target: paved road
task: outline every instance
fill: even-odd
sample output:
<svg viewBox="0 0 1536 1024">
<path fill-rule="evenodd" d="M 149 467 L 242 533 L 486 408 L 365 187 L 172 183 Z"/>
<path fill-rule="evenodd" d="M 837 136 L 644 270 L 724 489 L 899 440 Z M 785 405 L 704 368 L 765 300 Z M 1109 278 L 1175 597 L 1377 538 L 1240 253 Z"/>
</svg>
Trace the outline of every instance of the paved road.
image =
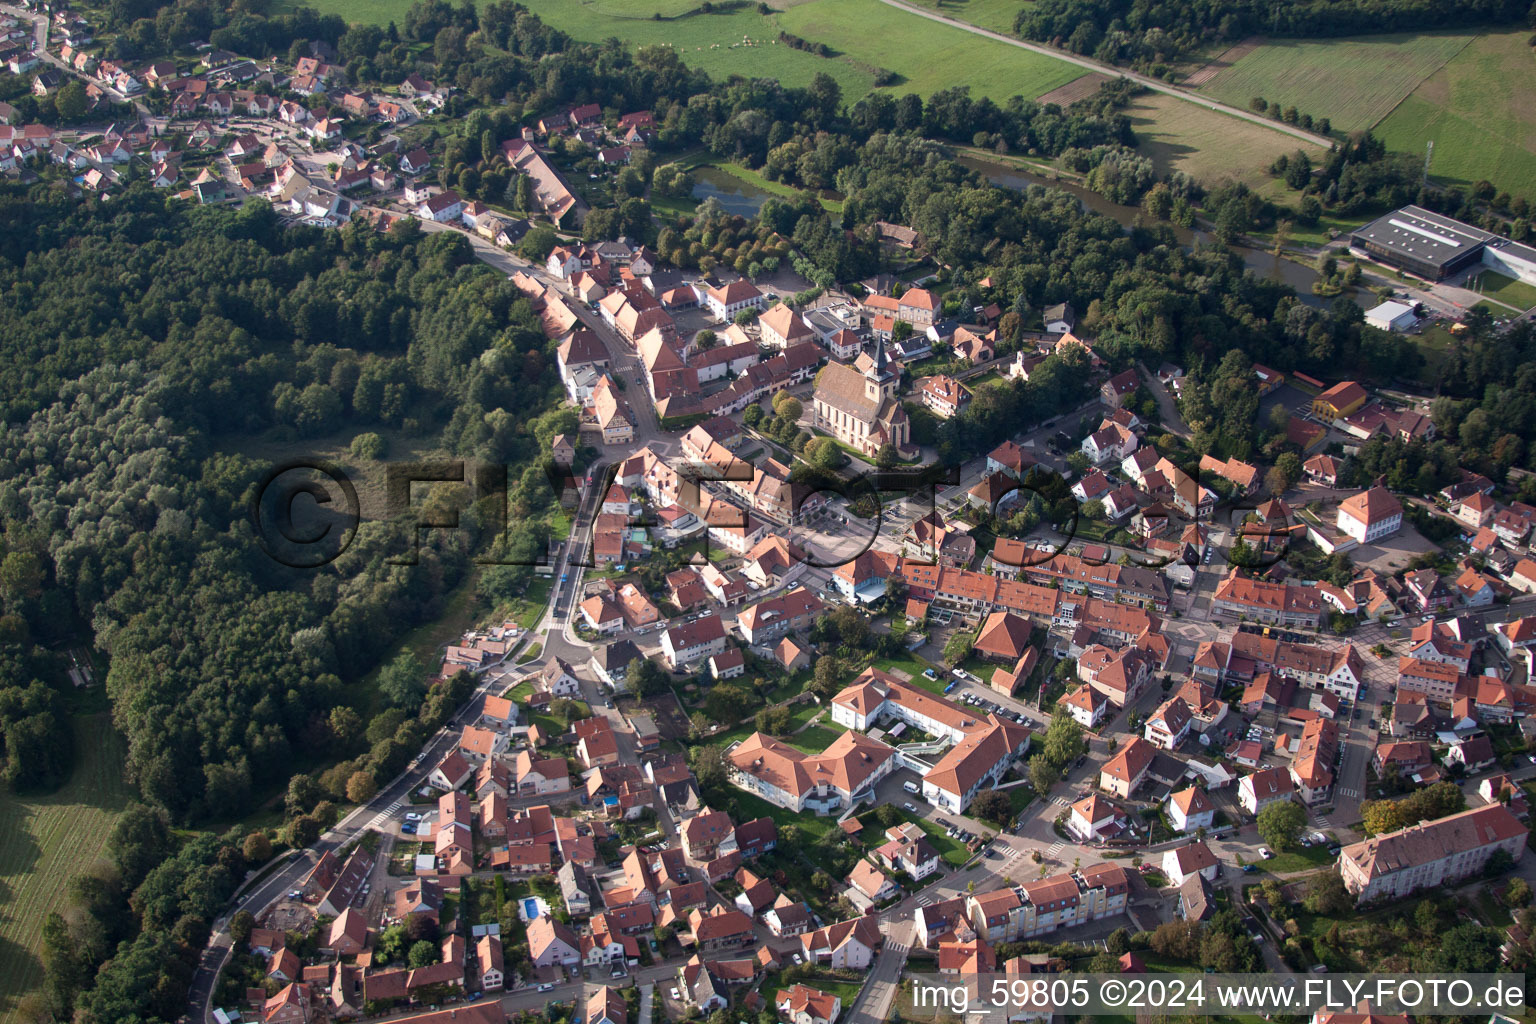
<svg viewBox="0 0 1536 1024">
<path fill-rule="evenodd" d="M 285 893 L 295 889 L 323 852 L 338 850 L 374 823 L 375 819 L 402 800 L 413 787 L 421 785 L 438 761 L 456 741 L 456 726 L 478 718 L 487 693 L 503 688 L 505 672 L 491 669 L 483 675 L 471 697 L 457 715 L 430 740 L 417 762 L 365 804 L 355 809 L 322 836 L 316 844 L 286 861 L 283 865 L 243 894 L 214 923 L 209 942 L 200 959 L 189 987 L 189 1020 L 202 1022 L 212 1020 L 212 1003 L 216 979 L 231 955 L 232 940 L 228 930 L 229 916 L 242 907 L 256 914 Z"/>
<path fill-rule="evenodd" d="M 880 0 L 888 5 L 949 26 L 1076 65 L 1085 69 L 1112 77 L 1125 77 L 1153 91 L 1176 97 L 1184 101 L 1270 128 L 1304 142 L 1323 147 L 1333 144 L 1330 139 L 1240 108 L 1215 101 L 1130 70 L 1103 63 L 1068 52 L 985 29 L 899 0 Z"/>
</svg>

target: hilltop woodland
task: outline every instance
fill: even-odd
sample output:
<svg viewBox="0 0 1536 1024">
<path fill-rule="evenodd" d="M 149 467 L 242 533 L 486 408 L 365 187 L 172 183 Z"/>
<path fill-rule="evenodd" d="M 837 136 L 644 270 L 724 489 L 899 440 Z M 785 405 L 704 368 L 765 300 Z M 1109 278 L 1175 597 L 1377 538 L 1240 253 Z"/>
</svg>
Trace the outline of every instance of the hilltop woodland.
<svg viewBox="0 0 1536 1024">
<path fill-rule="evenodd" d="M 67 684 L 54 650 L 78 641 L 103 653 L 114 722 L 128 740 L 126 775 L 146 805 L 120 822 L 112 861 L 77 878 L 47 930 L 48 988 L 29 1004 L 30 1017 L 122 1022 L 175 1019 L 209 923 L 246 868 L 270 855 L 269 838 L 172 831 L 237 816 L 286 785 L 284 841 L 304 846 L 348 803 L 394 775 L 467 692 L 467 676 L 428 687 L 423 666 L 393 661 L 372 690 L 363 682 L 406 629 L 435 618 L 479 551 L 528 557 L 545 547 L 551 499 L 539 459 L 553 433 L 576 426 L 559 402 L 553 352 L 527 302 L 454 232 L 425 235 L 407 222 L 383 234 L 360 222 L 332 232 L 284 226 L 261 201 L 237 211 L 190 207 L 134 181 L 106 201 L 72 197 L 45 176 L 43 184 L 0 188 L 0 592 L 0 778 L 19 789 L 48 788 L 69 774 Z M 1214 209 L 1223 238 L 1275 213 L 1237 185 L 1206 194 L 1186 178 L 1154 180 L 1137 161 L 1121 84 L 1070 111 L 1017 98 L 1001 106 L 953 91 L 928 98 L 874 95 L 847 108 L 830 78 L 796 90 L 771 81 L 711 81 L 666 51 L 575 44 L 511 2 L 476 8 L 421 3 L 398 29 L 348 29 L 336 38 L 357 81 L 421 71 L 464 90 L 429 140 L 443 183 L 499 200 L 512 181 L 498 148 L 538 112 L 590 100 L 613 112 L 653 108 L 661 125 L 655 168 L 633 180 L 618 213 L 680 266 L 708 268 L 782 258 L 819 284 L 850 283 L 884 267 L 872 226 L 879 219 L 910 225 L 932 242 L 946 313 L 994 300 L 1003 306 L 1002 351 L 1015 347 L 1046 304 L 1072 301 L 1110 369 L 1177 361 L 1191 373 L 1183 410 L 1195 433 L 1189 445 L 1153 438 L 1184 457 L 1278 455 L 1284 426 L 1260 421 L 1251 363 L 1386 383 L 1421 367 L 1411 340 L 1370 329 L 1352 301 L 1314 309 L 1219 245 L 1186 252 L 1169 221 Z M 283 569 L 259 549 L 246 510 L 268 462 L 240 453 L 265 440 L 344 446 L 360 434 L 375 457 L 387 435 L 510 466 L 510 530 L 471 507 L 459 532 L 430 531 L 414 566 L 391 563 L 408 538 L 390 522 L 366 522 L 343 558 L 317 572 Z M 1436 442 L 1371 441 L 1354 464 L 1401 490 L 1426 491 L 1468 465 L 1501 481 L 1536 440 L 1536 335 L 1527 323 L 1501 334 L 1477 314 L 1440 375 Z M 933 429 L 943 459 L 967 458 L 1086 399 L 1089 377 L 1081 353 L 1047 360 L 1026 382 L 986 389 L 963 414 Z M 1129 231 L 1056 189 L 1001 190 L 952 160 L 944 143 L 980 143 L 1081 159 L 1122 196 L 1157 197 L 1154 211 Z M 677 179 L 664 157 L 695 147 L 757 169 L 797 191 L 746 220 L 706 203 L 697 214 L 651 223 L 648 186 Z M 1364 207 L 1395 195 L 1390 160 L 1361 138 L 1363 171 L 1340 160 L 1321 202 Z M 113 6 L 135 31 L 174 41 L 177 19 L 199 4 Z M 492 602 L 519 594 L 529 570 L 502 566 L 480 572 L 476 590 Z M 214 31 L 252 32 L 273 20 L 243 8 Z M 431 41 L 430 60 L 402 52 L 403 40 Z M 839 192 L 842 212 L 829 213 L 813 190 Z M 1051 514 L 1062 496 L 1051 490 L 1030 514 Z"/>
</svg>

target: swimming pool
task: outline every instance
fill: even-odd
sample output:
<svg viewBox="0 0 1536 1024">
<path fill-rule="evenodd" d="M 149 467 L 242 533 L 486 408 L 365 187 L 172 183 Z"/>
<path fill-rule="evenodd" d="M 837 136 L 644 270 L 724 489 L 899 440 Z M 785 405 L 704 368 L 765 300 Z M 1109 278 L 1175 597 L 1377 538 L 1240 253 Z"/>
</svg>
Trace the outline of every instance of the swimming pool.
<svg viewBox="0 0 1536 1024">
<path fill-rule="evenodd" d="M 539 901 L 535 898 L 524 898 L 523 904 L 525 919 L 529 921 L 536 919 L 539 915 Z"/>
</svg>

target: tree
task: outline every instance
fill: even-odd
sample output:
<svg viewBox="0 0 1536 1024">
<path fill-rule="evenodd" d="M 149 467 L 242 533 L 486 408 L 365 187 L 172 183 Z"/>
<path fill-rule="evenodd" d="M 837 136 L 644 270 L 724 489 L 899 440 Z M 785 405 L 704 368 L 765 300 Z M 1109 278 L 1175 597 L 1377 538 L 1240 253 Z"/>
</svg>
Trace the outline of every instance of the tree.
<svg viewBox="0 0 1536 1024">
<path fill-rule="evenodd" d="M 136 803 L 130 805 L 117 819 L 107 839 L 107 853 L 121 874 L 124 888 L 131 891 L 175 849 L 165 812 Z"/>
<path fill-rule="evenodd" d="M 1490 973 L 1498 969 L 1500 962 L 1500 949 L 1503 937 L 1499 931 L 1472 923 L 1465 923 L 1441 934 L 1438 949 L 1431 954 L 1431 969 L 1459 974 L 1468 973 Z"/>
<path fill-rule="evenodd" d="M 79 80 L 71 79 L 68 83 L 61 87 L 54 97 L 54 107 L 60 118 L 66 122 L 80 119 L 86 113 L 88 98 L 84 86 Z"/>
<path fill-rule="evenodd" d="M 228 926 L 231 937 L 237 949 L 247 941 L 255 924 L 255 919 L 249 910 L 239 909 L 231 916 Z"/>
<path fill-rule="evenodd" d="M 383 458 L 387 452 L 387 444 L 381 436 L 374 432 L 366 432 L 356 436 L 351 443 L 350 452 L 354 458 L 376 461 Z"/>
<path fill-rule="evenodd" d="M 392 705 L 413 712 L 419 707 L 427 692 L 426 670 L 410 650 L 403 647 L 380 671 L 378 679 L 378 691 Z"/>
<path fill-rule="evenodd" d="M 1278 496 L 1284 493 L 1290 486 L 1282 469 L 1277 465 L 1268 470 L 1265 476 L 1264 486 L 1267 493 L 1273 496 Z"/>
<path fill-rule="evenodd" d="M 716 685 L 705 698 L 703 711 L 715 722 L 721 725 L 730 725 L 739 721 L 749 711 L 753 697 L 742 687 L 733 682 L 724 682 Z"/>
<path fill-rule="evenodd" d="M 689 752 L 689 763 L 702 791 L 723 789 L 728 781 L 728 770 L 724 747 L 717 744 L 694 746 Z"/>
<path fill-rule="evenodd" d="M 1052 719 L 1044 737 L 1042 754 L 1056 769 L 1063 769 L 1087 751 L 1087 745 L 1081 726 L 1068 715 L 1055 715 Z"/>
<path fill-rule="evenodd" d="M 942 651 L 942 655 L 945 665 L 953 667 L 965 661 L 971 655 L 976 637 L 975 633 L 971 631 L 956 631 L 946 643 Z"/>
<path fill-rule="evenodd" d="M 1345 886 L 1340 874 L 1335 871 L 1328 871 L 1314 877 L 1303 900 L 1303 905 L 1309 913 L 1316 915 L 1331 916 L 1343 913 L 1353 907 L 1354 899 Z"/>
<path fill-rule="evenodd" d="M 1530 904 L 1532 897 L 1532 888 L 1525 879 L 1517 877 L 1509 882 L 1503 895 L 1503 900 L 1506 906 L 1517 910 Z"/>
<path fill-rule="evenodd" d="M 803 404 L 786 392 L 781 392 L 775 397 L 774 404 L 775 411 L 780 418 L 792 422 L 798 422 L 803 413 Z"/>
<path fill-rule="evenodd" d="M 413 944 L 410 948 L 407 960 L 408 966 L 415 968 L 423 968 L 438 962 L 440 953 L 436 945 L 432 942 L 423 940 Z"/>
<path fill-rule="evenodd" d="M 973 799 L 969 813 L 974 817 L 991 822 L 1001 827 L 1006 827 L 1012 820 L 1011 802 L 1006 794 L 995 789 L 991 789 L 982 792 Z"/>
<path fill-rule="evenodd" d="M 321 825 L 318 819 L 308 814 L 304 814 L 292 819 L 286 827 L 288 832 L 290 845 L 300 848 L 304 848 L 313 845 L 321 833 Z"/>
<path fill-rule="evenodd" d="M 346 796 L 348 801 L 355 804 L 364 804 L 374 796 L 379 789 L 372 773 L 366 770 L 360 770 L 353 773 L 348 779 L 346 786 Z"/>
<path fill-rule="evenodd" d="M 1117 956 L 1122 956 L 1131 950 L 1130 933 L 1126 928 L 1121 927 L 1114 930 L 1106 939 L 1106 949 L 1111 953 Z"/>
<path fill-rule="evenodd" d="M 252 832 L 245 838 L 242 848 L 243 855 L 248 865 L 257 866 L 265 864 L 272 856 L 272 845 L 270 840 L 264 832 Z"/>
<path fill-rule="evenodd" d="M 887 442 L 881 445 L 877 451 L 875 460 L 877 468 L 884 469 L 894 468 L 899 462 L 899 454 L 895 446 Z"/>
<path fill-rule="evenodd" d="M 353 709 L 343 704 L 332 709 L 328 718 L 328 724 L 332 737 L 343 746 L 350 746 L 360 738 L 364 728 L 361 716 Z"/>
<path fill-rule="evenodd" d="M 742 327 L 746 327 L 752 323 L 758 318 L 759 312 L 755 307 L 748 307 L 736 313 L 733 319 L 735 324 Z"/>
<path fill-rule="evenodd" d="M 1296 842 L 1306 824 L 1306 814 L 1301 806 L 1291 801 L 1277 801 L 1266 806 L 1259 811 L 1256 822 L 1259 835 L 1265 842 L 1278 851 L 1290 849 Z"/>
<path fill-rule="evenodd" d="M 1037 754 L 1029 760 L 1028 770 L 1031 784 L 1037 793 L 1043 796 L 1049 792 L 1050 788 L 1060 780 L 1061 773 L 1049 760 L 1044 754 Z"/>
<path fill-rule="evenodd" d="M 826 698 L 834 695 L 841 687 L 842 667 L 837 658 L 831 655 L 823 655 L 816 660 L 813 670 L 812 691 L 819 696 Z"/>
</svg>

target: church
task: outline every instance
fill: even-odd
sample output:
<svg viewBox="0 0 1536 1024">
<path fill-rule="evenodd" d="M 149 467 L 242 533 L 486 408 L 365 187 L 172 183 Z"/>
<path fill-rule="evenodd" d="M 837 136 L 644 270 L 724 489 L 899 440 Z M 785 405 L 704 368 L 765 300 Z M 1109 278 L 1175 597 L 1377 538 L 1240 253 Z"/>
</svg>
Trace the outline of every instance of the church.
<svg viewBox="0 0 1536 1024">
<path fill-rule="evenodd" d="M 910 442 L 910 420 L 895 394 L 900 377 L 887 365 L 884 347 L 877 345 L 877 358 L 865 372 L 844 363 L 830 362 L 820 373 L 813 398 L 815 426 L 866 455 L 873 457 L 884 443 L 891 443 L 903 457 L 910 457 L 916 453 Z"/>
</svg>

